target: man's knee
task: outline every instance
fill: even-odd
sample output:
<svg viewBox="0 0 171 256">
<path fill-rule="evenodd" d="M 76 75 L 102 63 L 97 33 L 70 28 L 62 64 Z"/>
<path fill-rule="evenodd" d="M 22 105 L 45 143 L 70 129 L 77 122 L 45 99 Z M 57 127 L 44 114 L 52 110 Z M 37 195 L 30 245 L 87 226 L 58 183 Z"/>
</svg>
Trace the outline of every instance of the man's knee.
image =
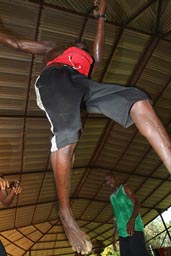
<svg viewBox="0 0 171 256">
<path fill-rule="evenodd" d="M 59 160 L 62 159 L 71 159 L 73 161 L 74 152 L 76 145 L 76 143 L 72 144 L 70 144 L 63 147 L 55 151 L 51 152 L 51 157 L 54 158 L 58 158 Z"/>
<path fill-rule="evenodd" d="M 147 99 L 143 100 L 141 100 L 134 103 L 130 111 L 131 114 L 135 114 L 137 113 L 138 115 L 145 114 L 146 112 L 149 108 L 151 109 L 152 107 L 150 101 Z"/>
</svg>

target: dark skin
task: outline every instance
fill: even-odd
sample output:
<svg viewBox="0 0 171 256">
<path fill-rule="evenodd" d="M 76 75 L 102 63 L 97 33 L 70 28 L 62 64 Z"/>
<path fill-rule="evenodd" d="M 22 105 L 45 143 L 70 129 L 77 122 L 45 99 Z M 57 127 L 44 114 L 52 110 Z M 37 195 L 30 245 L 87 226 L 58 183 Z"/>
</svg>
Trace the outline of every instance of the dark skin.
<svg viewBox="0 0 171 256">
<path fill-rule="evenodd" d="M 1 175 L 0 180 L 0 202 L 4 205 L 2 206 L 9 207 L 10 205 L 13 201 L 16 195 L 20 194 L 22 190 L 21 186 L 18 183 L 17 186 L 15 186 L 11 188 L 10 189 L 9 181 L 5 179 L 1 174 L 0 177 Z M 7 255 L 6 253 L 5 255 Z"/>
<path fill-rule="evenodd" d="M 72 214 L 69 201 L 70 174 L 74 159 L 74 151 L 77 144 L 71 144 L 51 153 L 51 161 L 54 174 L 59 203 L 59 215 L 68 239 L 74 251 L 85 254 L 91 251 L 92 245 L 88 238 L 79 228 Z M 135 103 L 131 108 L 130 115 L 141 134 L 146 137 L 169 171 L 171 174 L 171 143 L 167 134 L 167 133 L 148 100 L 143 100 Z M 22 51 L 33 54 L 42 55 L 44 56 L 44 65 L 50 60 L 62 53 L 64 49 L 60 49 L 54 42 L 42 42 L 26 40 L 19 40 L 6 34 L 0 34 L 0 42 L 8 46 L 16 49 Z M 102 58 L 104 43 L 104 18 L 102 17 L 97 20 L 97 29 L 93 46 L 93 52 L 94 64 L 90 76 L 93 75 Z M 105 14 L 106 4 L 105 0 L 95 0 L 94 3 L 95 8 L 94 15 Z M 76 45 L 80 49 L 84 48 L 84 44 L 80 43 Z M 60 65 L 60 63 L 56 64 L 55 65 Z"/>
<path fill-rule="evenodd" d="M 62 53 L 65 49 L 62 49 L 57 46 L 56 43 L 49 41 L 40 41 L 42 42 L 27 40 L 19 40 L 13 37 L 6 34 L 0 34 L 0 42 L 18 50 L 33 54 L 42 55 L 44 56 L 44 60 L 43 62 L 45 66 L 48 61 L 49 61 L 53 59 Z M 95 61 L 93 67 L 91 74 L 91 75 L 94 73 L 95 69 L 100 62 L 101 61 L 104 45 L 104 18 L 99 18 L 97 21 L 97 31 L 94 42 L 93 47 L 93 56 Z M 98 8 L 94 8 L 94 14 L 95 18 L 98 14 L 105 14 L 106 4 L 105 0 L 95 0 L 94 2 L 94 6 Z M 81 42 L 76 44 L 77 48 L 83 49 L 84 47 L 83 42 L 82 44 Z"/>
<path fill-rule="evenodd" d="M 74 251 L 82 254 L 86 254 L 91 251 L 92 245 L 87 235 L 82 232 L 78 226 L 72 214 L 69 203 L 70 172 L 74 159 L 74 151 L 77 144 L 73 144 L 65 146 L 57 151 L 51 153 L 51 161 L 55 179 L 57 191 L 59 202 L 59 215 L 63 225 L 65 232 L 72 247 Z M 60 49 L 55 43 L 51 42 L 42 42 L 26 40 L 19 40 L 11 36 L 4 34 L 0 34 L 0 42 L 8 46 L 28 53 L 40 55 L 44 55 L 44 64 L 51 60 L 63 52 L 66 49 Z M 96 68 L 101 61 L 104 45 L 104 17 L 97 19 L 97 32 L 95 36 L 95 40 L 93 46 L 93 51 L 94 65 L 92 70 L 91 75 L 95 72 Z M 105 0 L 95 0 L 94 3 L 95 8 L 94 11 L 94 16 L 105 13 L 106 5 Z M 81 42 L 74 46 L 76 46 L 81 49 L 85 47 Z M 59 65 L 58 63 L 53 65 Z"/>
<path fill-rule="evenodd" d="M 132 202 L 134 206 L 132 214 L 129 220 L 128 221 L 126 229 L 129 236 L 133 236 L 134 234 L 134 225 L 136 216 L 139 214 L 139 203 L 134 194 L 132 190 L 125 184 L 124 186 L 124 190 L 126 194 L 130 199 Z M 111 188 L 112 192 L 112 193 L 116 193 L 116 192 L 121 184 L 118 179 L 117 176 L 113 175 L 109 175 L 105 177 L 105 183 Z M 114 249 L 115 247 L 116 239 L 116 235 L 117 229 L 115 224 L 114 231 L 114 235 L 113 233 L 114 240 L 113 245 L 114 243 Z"/>
<path fill-rule="evenodd" d="M 0 200 L 5 207 L 8 207 L 12 202 L 15 196 L 16 195 L 20 194 L 22 190 L 21 186 L 20 185 L 16 187 L 10 188 L 8 180 L 7 180 L 4 178 L 0 178 Z"/>
</svg>

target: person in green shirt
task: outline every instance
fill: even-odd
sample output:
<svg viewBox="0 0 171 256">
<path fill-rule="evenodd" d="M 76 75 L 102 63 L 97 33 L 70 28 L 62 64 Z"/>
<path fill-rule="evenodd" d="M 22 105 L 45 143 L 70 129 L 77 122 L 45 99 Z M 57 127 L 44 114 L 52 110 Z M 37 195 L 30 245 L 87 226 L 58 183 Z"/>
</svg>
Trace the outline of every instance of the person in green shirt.
<svg viewBox="0 0 171 256">
<path fill-rule="evenodd" d="M 112 189 L 112 193 L 110 196 L 110 200 L 112 207 L 115 219 L 114 234 L 113 233 L 114 243 L 114 247 L 115 249 L 116 236 L 118 232 L 119 239 L 120 255 L 123 256 L 147 256 L 149 255 L 146 248 L 145 244 L 144 233 L 144 225 L 141 217 L 139 211 L 139 203 L 131 190 L 127 184 L 123 184 L 119 182 L 117 176 L 113 175 L 109 175 L 105 177 L 106 184 Z"/>
</svg>

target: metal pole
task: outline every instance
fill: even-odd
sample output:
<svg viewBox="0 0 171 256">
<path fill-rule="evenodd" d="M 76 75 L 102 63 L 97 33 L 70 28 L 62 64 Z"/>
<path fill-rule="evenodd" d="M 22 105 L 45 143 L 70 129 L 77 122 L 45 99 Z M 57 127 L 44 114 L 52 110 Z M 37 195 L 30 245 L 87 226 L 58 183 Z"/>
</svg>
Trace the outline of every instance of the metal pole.
<svg viewBox="0 0 171 256">
<path fill-rule="evenodd" d="M 159 210 L 158 208 L 157 210 L 160 216 L 164 226 L 167 234 L 171 242 L 171 236 L 166 225 L 162 215 L 161 212 L 160 208 Z"/>
</svg>

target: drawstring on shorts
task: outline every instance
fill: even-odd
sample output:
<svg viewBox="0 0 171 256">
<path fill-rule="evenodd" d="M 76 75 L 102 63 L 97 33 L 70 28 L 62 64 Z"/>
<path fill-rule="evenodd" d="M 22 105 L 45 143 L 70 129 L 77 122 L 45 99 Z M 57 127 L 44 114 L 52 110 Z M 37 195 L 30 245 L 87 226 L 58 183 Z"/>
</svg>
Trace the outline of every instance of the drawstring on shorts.
<svg viewBox="0 0 171 256">
<path fill-rule="evenodd" d="M 72 56 L 67 57 L 69 58 L 69 62 L 70 62 L 73 68 L 73 69 L 78 70 L 82 68 L 82 66 L 80 64 L 77 68 L 75 65 L 72 60 Z"/>
</svg>

